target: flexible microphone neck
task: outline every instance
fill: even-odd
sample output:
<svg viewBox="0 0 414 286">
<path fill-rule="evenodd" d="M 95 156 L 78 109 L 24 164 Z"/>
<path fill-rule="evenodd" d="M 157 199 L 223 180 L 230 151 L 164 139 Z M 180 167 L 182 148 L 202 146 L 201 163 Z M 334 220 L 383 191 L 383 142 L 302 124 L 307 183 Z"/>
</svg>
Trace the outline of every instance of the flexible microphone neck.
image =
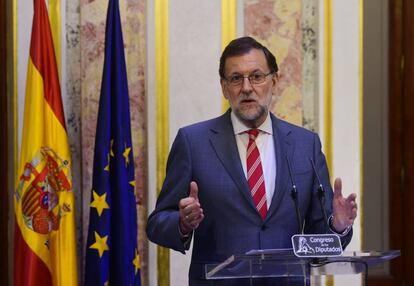
<svg viewBox="0 0 414 286">
<path fill-rule="evenodd" d="M 309 159 L 310 161 L 316 178 L 317 178 L 318 183 L 318 187 L 317 190 L 319 203 L 321 208 L 327 229 L 329 229 L 328 218 L 325 207 L 325 191 L 315 166 L 314 162 L 310 157 Z"/>
<path fill-rule="evenodd" d="M 289 174 L 291 182 L 291 196 L 293 200 L 295 208 L 296 215 L 298 226 L 299 233 L 302 234 L 304 233 L 301 215 L 300 212 L 298 200 L 298 193 L 296 185 L 294 181 L 291 165 L 289 160 L 287 156 L 286 157 L 286 158 L 288 166 Z"/>
</svg>

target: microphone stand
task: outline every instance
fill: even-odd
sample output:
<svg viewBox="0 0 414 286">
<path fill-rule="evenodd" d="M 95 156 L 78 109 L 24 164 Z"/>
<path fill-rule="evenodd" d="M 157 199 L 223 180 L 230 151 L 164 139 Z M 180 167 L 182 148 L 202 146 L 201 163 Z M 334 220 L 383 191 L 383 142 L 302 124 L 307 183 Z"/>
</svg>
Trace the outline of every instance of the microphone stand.
<svg viewBox="0 0 414 286">
<path fill-rule="evenodd" d="M 309 159 L 312 165 L 313 170 L 318 182 L 318 191 L 317 189 L 319 203 L 322 211 L 327 229 L 329 230 L 328 218 L 327 215 L 325 207 L 325 191 L 315 166 L 314 162 L 310 157 Z"/>
<path fill-rule="evenodd" d="M 291 165 L 289 160 L 287 156 L 286 157 L 286 158 L 288 166 L 289 174 L 291 181 L 292 186 L 291 189 L 291 196 L 293 200 L 295 208 L 296 215 L 298 224 L 299 232 L 300 234 L 304 234 L 304 232 L 301 215 L 300 212 L 298 200 L 298 193 L 296 185 L 294 181 Z"/>
</svg>

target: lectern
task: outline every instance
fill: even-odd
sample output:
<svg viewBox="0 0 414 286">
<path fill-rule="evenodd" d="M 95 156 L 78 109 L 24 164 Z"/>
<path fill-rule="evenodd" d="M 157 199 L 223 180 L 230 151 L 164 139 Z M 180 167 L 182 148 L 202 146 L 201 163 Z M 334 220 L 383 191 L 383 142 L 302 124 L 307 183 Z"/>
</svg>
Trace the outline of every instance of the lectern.
<svg viewBox="0 0 414 286">
<path fill-rule="evenodd" d="M 276 277 L 295 277 L 296 280 L 299 276 L 305 280 L 309 280 L 311 276 L 326 275 L 355 274 L 364 273 L 367 278 L 368 268 L 388 261 L 400 255 L 400 250 L 380 251 L 346 251 L 340 256 L 335 257 L 301 258 L 294 255 L 292 249 L 268 249 L 266 250 L 253 250 L 243 254 L 233 255 L 223 262 L 219 264 L 209 264 L 205 265 L 206 279 L 227 279 L 248 278 L 252 284 L 255 278 Z M 367 279 L 365 279 L 365 285 L 367 285 Z"/>
</svg>

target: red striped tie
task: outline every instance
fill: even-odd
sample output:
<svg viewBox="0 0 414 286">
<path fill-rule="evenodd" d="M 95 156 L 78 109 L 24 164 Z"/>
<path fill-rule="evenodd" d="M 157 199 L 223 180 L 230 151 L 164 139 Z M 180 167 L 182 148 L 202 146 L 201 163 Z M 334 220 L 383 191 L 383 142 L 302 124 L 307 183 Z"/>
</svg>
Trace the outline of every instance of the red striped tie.
<svg viewBox="0 0 414 286">
<path fill-rule="evenodd" d="M 246 153 L 247 161 L 247 178 L 253 200 L 255 204 L 257 209 L 261 216 L 264 221 L 265 216 L 266 218 L 267 208 L 265 186 L 263 171 L 260 156 L 259 150 L 256 144 L 255 139 L 257 138 L 259 131 L 256 129 L 251 129 L 247 132 L 249 135 L 249 142 L 247 148 L 247 155 Z"/>
</svg>

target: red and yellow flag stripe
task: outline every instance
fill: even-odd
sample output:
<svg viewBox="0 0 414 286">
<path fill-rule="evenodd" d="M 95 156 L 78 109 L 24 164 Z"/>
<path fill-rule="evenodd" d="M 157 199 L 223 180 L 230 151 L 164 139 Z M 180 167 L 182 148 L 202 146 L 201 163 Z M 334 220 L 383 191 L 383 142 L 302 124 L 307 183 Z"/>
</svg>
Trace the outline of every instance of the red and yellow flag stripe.
<svg viewBox="0 0 414 286">
<path fill-rule="evenodd" d="M 66 129 L 57 68 L 47 9 L 44 0 L 34 0 L 34 12 L 29 59 L 28 63 L 20 161 L 14 199 L 16 221 L 15 240 L 14 285 L 78 285 L 75 230 L 75 204 L 70 175 L 71 161 Z"/>
</svg>

